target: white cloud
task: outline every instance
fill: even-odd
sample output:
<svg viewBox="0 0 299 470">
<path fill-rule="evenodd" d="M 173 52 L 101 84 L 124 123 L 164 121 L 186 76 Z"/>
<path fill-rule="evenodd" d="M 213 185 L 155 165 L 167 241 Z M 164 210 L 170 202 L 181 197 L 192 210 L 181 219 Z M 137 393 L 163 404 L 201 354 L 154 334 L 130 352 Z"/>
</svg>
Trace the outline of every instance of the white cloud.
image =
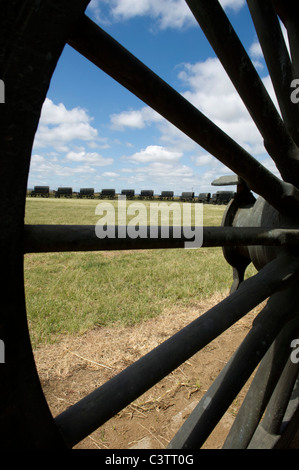
<svg viewBox="0 0 299 470">
<path fill-rule="evenodd" d="M 203 153 L 202 149 L 189 138 L 149 107 L 145 106 L 139 109 L 131 109 L 110 116 L 110 130 L 119 131 L 130 129 L 140 130 L 155 125 L 160 132 L 160 145 L 149 145 L 127 156 L 122 160 L 133 163 L 132 168 L 120 168 L 115 166 L 101 174 L 93 167 L 102 167 L 114 164 L 114 159 L 104 157 L 95 151 L 100 141 L 97 131 L 92 125 L 92 120 L 87 111 L 79 107 L 68 110 L 62 103 L 57 105 L 47 99 L 44 105 L 40 125 L 35 144 L 35 149 L 52 147 L 41 155 L 36 150 L 32 157 L 31 166 L 31 177 L 55 182 L 55 186 L 61 183 L 67 185 L 68 178 L 84 176 L 89 185 L 102 178 L 131 186 L 137 191 L 141 184 L 153 189 L 171 189 L 177 192 L 193 189 L 198 192 L 208 190 L 212 180 L 224 174 L 232 172 L 211 155 Z M 184 89 L 183 95 L 215 123 L 251 153 L 258 156 L 265 153 L 262 140 L 246 109 L 217 58 L 210 58 L 205 61 L 192 64 L 180 64 L 179 78 Z M 256 42 L 250 49 L 251 56 L 260 59 L 260 50 Z M 266 77 L 263 81 L 275 100 L 270 78 Z M 238 2 L 230 2 L 230 6 L 237 8 Z M 108 148 L 107 139 L 100 142 Z M 55 156 L 50 150 L 56 150 Z M 150 0 L 147 4 L 155 5 Z M 57 151 L 65 153 L 57 155 Z"/>
<path fill-rule="evenodd" d="M 261 136 L 241 99 L 235 89 L 223 68 L 218 58 L 208 58 L 205 62 L 181 64 L 181 70 L 178 76 L 186 91 L 182 93 L 184 97 L 215 123 L 219 127 L 247 150 L 254 155 L 258 155 L 264 152 L 263 142 Z M 131 110 L 116 114 L 110 117 L 112 125 L 115 130 L 122 130 L 127 127 L 141 129 L 154 124 L 159 128 L 161 141 L 174 156 L 176 152 L 187 152 L 192 151 L 198 147 L 193 141 L 174 126 L 148 107 L 144 107 L 139 110 Z M 150 158 L 154 159 L 156 155 L 152 155 L 152 146 L 135 154 L 134 159 Z M 265 77 L 263 81 L 270 95 L 276 104 L 275 94 L 269 77 Z M 256 46 L 251 50 L 258 52 Z M 151 150 L 151 156 L 148 155 Z"/>
<path fill-rule="evenodd" d="M 89 165 L 81 165 L 73 167 L 59 163 L 55 160 L 50 160 L 36 154 L 32 156 L 30 168 L 30 179 L 35 179 L 40 180 L 40 178 L 47 179 L 50 183 L 55 182 L 58 178 L 62 177 L 67 179 L 73 175 L 78 174 L 92 174 L 97 171 Z"/>
<path fill-rule="evenodd" d="M 145 122 L 143 118 L 142 113 L 142 112 L 137 110 L 135 111 L 125 111 L 119 114 L 115 114 L 111 115 L 110 119 L 112 127 L 112 129 L 124 130 L 125 128 L 129 128 L 140 129 L 145 127 Z"/>
<path fill-rule="evenodd" d="M 264 151 L 262 139 L 246 108 L 218 59 L 214 58 L 209 58 L 203 62 L 180 64 L 181 70 L 178 76 L 186 91 L 182 93 L 185 98 L 241 145 L 252 154 L 257 155 Z M 127 128 L 136 129 L 143 129 L 155 123 L 161 134 L 160 139 L 169 149 L 173 148 L 184 152 L 192 150 L 197 147 L 192 140 L 150 108 L 146 106 L 138 110 L 128 110 L 110 117 L 111 126 L 115 130 L 123 130 Z M 277 108 L 277 102 L 269 75 L 262 80 Z M 262 53 L 258 42 L 254 42 L 250 48 L 250 56 L 260 59 Z M 230 3 L 236 7 L 238 3 Z"/>
<path fill-rule="evenodd" d="M 139 110 L 131 110 L 122 112 L 118 114 L 114 114 L 110 116 L 111 128 L 115 130 L 123 130 L 126 128 L 141 129 L 155 122 L 159 122 L 163 120 L 163 119 L 159 114 L 149 107 L 145 106 Z"/>
<path fill-rule="evenodd" d="M 260 69 L 261 71 L 264 67 L 264 58 L 261 46 L 258 40 L 257 40 L 250 46 L 249 51 L 249 55 L 251 59 L 253 64 L 257 70 Z"/>
<path fill-rule="evenodd" d="M 273 86 L 271 79 L 269 75 L 268 75 L 262 79 L 264 85 L 269 95 L 277 109 L 279 112 L 279 107 L 277 99 Z"/>
<path fill-rule="evenodd" d="M 281 176 L 274 162 L 271 158 L 270 156 L 266 156 L 266 157 L 262 159 L 261 163 L 270 171 L 275 175 L 280 178 L 281 178 Z"/>
<path fill-rule="evenodd" d="M 134 169 L 124 168 L 122 169 L 122 173 L 126 175 L 123 179 L 130 184 L 139 184 L 146 181 L 148 186 L 157 187 L 161 189 L 171 189 L 177 192 L 184 191 L 187 184 L 188 186 L 198 184 L 198 178 L 194 172 L 193 168 L 187 165 L 183 164 L 156 162 L 152 162 L 145 166 L 140 166 Z"/>
<path fill-rule="evenodd" d="M 45 160 L 46 159 L 42 156 L 37 154 L 35 154 L 31 156 L 31 166 L 33 167 L 38 165 L 39 164 L 44 162 Z"/>
<path fill-rule="evenodd" d="M 84 122 L 89 122 L 90 120 L 85 110 L 78 107 L 71 110 L 67 110 L 64 104 L 60 103 L 56 106 L 53 101 L 48 98 L 47 97 L 43 105 L 40 122 L 41 124 L 46 125 L 50 124 L 51 125 L 67 124 L 68 123 L 72 124 L 76 124 Z"/>
<path fill-rule="evenodd" d="M 195 147 L 194 142 L 181 131 L 155 111 L 149 107 L 145 106 L 139 110 L 132 110 L 124 111 L 118 114 L 114 114 L 110 116 L 111 130 L 122 131 L 129 129 L 143 129 L 154 124 L 156 125 L 161 135 L 160 140 L 170 148 L 181 152 L 191 150 Z"/>
<path fill-rule="evenodd" d="M 208 154 L 204 155 L 201 155 L 194 158 L 194 159 L 196 166 L 204 166 L 208 165 L 213 164 L 215 159 L 210 155 Z"/>
<path fill-rule="evenodd" d="M 110 21 L 107 15 L 104 11 L 103 6 L 108 3 L 107 0 L 91 0 L 88 6 L 87 10 L 87 14 L 90 13 L 93 19 L 97 22 L 103 24 L 108 24 L 111 22 Z"/>
<path fill-rule="evenodd" d="M 157 21 L 158 25 L 161 29 L 172 28 L 180 28 L 187 26 L 195 22 L 194 18 L 184 0 L 138 0 L 140 1 L 132 0 L 115 0 L 111 2 L 113 6 L 112 9 L 112 16 L 118 20 L 124 20 L 138 16 L 148 16 Z"/>
<path fill-rule="evenodd" d="M 162 146 L 151 145 L 123 159 L 136 165 L 132 168 L 122 168 L 120 173 L 124 175 L 122 179 L 132 185 L 139 187 L 143 182 L 147 182 L 147 186 L 157 187 L 161 189 L 173 189 L 177 191 L 183 191 L 186 185 L 196 184 L 196 177 L 193 168 L 187 164 L 179 163 L 179 161 L 183 156 L 183 152 L 172 150 Z"/>
<path fill-rule="evenodd" d="M 105 172 L 100 176 L 110 178 L 115 178 L 119 177 L 119 173 L 113 172 Z"/>
<path fill-rule="evenodd" d="M 168 28 L 179 29 L 197 24 L 195 19 L 188 6 L 184 0 L 97 0 L 93 0 L 89 6 L 89 11 L 96 21 L 103 23 L 118 21 L 122 21 L 141 16 L 148 16 L 154 21 L 157 27 L 163 30 Z M 245 4 L 245 0 L 221 0 L 220 2 L 224 9 L 231 9 L 235 11 L 239 10 Z"/>
<path fill-rule="evenodd" d="M 191 178 L 194 174 L 193 169 L 186 165 L 175 165 L 167 163 L 158 162 L 154 162 L 136 171 L 139 172 L 145 173 L 150 176 L 154 176 L 159 178 L 163 178 L 163 180 L 167 180 L 175 178 Z"/>
<path fill-rule="evenodd" d="M 36 149 L 50 146 L 59 151 L 68 151 L 68 144 L 75 139 L 92 142 L 97 139 L 98 131 L 90 125 L 91 120 L 86 111 L 79 107 L 67 110 L 63 103 L 56 105 L 50 99 L 46 98 L 43 106 L 38 130 L 35 137 L 34 148 Z"/>
<path fill-rule="evenodd" d="M 114 159 L 105 157 L 94 150 L 98 148 L 109 148 L 108 140 L 98 136 L 98 131 L 91 125 L 92 119 L 86 111 L 80 107 L 69 109 L 62 103 L 56 104 L 51 100 L 47 98 L 44 103 L 39 126 L 34 143 L 34 151 L 31 158 L 29 183 L 36 184 L 46 181 L 53 187 L 57 187 L 60 184 L 72 186 L 77 183 L 79 185 L 89 183 L 95 178 L 98 171 L 97 167 L 104 167 L 114 164 Z M 89 151 L 85 150 L 89 147 Z"/>
<path fill-rule="evenodd" d="M 249 55 L 254 59 L 258 59 L 263 57 L 263 53 L 259 42 L 257 41 L 250 46 L 249 51 Z"/>
<path fill-rule="evenodd" d="M 229 8 L 235 11 L 236 11 L 242 8 L 245 4 L 245 0 L 220 0 L 219 4 L 220 3 L 224 9 L 229 9 Z"/>
<path fill-rule="evenodd" d="M 151 145 L 144 149 L 126 158 L 127 159 L 133 162 L 140 163 L 159 162 L 164 163 L 168 162 L 175 163 L 183 156 L 183 152 L 172 151 L 165 148 L 161 146 Z"/>
<path fill-rule="evenodd" d="M 184 95 L 189 101 L 201 110 L 204 114 L 209 115 L 214 119 L 231 121 L 241 114 L 243 115 L 246 111 L 243 104 L 237 94 L 230 80 L 226 74 L 220 62 L 217 58 L 210 58 L 205 61 L 192 64 L 184 64 L 182 72 L 178 75 L 188 88 Z"/>
<path fill-rule="evenodd" d="M 96 171 L 93 167 L 85 165 L 81 165 L 83 166 L 79 166 L 72 168 L 68 169 L 70 170 L 70 174 L 81 174 L 79 175 L 86 174 L 92 174 L 96 172 Z"/>
<path fill-rule="evenodd" d="M 227 75 L 220 62 L 217 58 L 210 58 L 205 61 L 194 64 L 184 64 L 183 69 L 178 75 L 188 89 L 184 94 L 187 99 L 210 119 L 220 128 L 251 153 L 256 155 L 264 151 L 262 139 L 246 108 Z M 271 86 L 269 82 L 266 78 L 265 83 L 267 87 Z"/>
<path fill-rule="evenodd" d="M 94 166 L 104 166 L 109 165 L 113 163 L 113 159 L 111 158 L 105 158 L 99 154 L 97 153 L 90 153 L 83 151 L 78 152 L 72 151 L 71 151 L 65 156 L 66 160 L 74 162 L 80 162 L 92 164 Z"/>
<path fill-rule="evenodd" d="M 281 20 L 280 23 L 280 24 L 282 32 L 285 42 L 286 46 L 290 56 L 291 56 L 290 47 L 288 36 L 288 33 L 286 28 L 282 22 Z"/>
<path fill-rule="evenodd" d="M 162 181 L 166 188 L 174 187 L 177 191 L 199 186 L 202 191 L 209 190 L 212 181 L 222 175 L 232 173 L 229 169 L 212 156 L 206 153 L 194 142 L 173 125 L 146 106 L 138 110 L 128 110 L 110 117 L 115 130 L 122 130 L 126 128 L 143 129 L 154 124 L 160 132 L 160 141 L 163 145 L 150 145 L 123 159 L 139 165 L 132 169 L 124 168 L 121 173 L 128 175 L 132 183 L 140 181 L 151 181 L 161 187 Z M 246 108 L 227 75 L 217 58 L 209 58 L 203 62 L 191 64 L 181 64 L 180 72 L 178 76 L 184 88 L 183 96 L 208 117 L 219 127 L 258 159 L 265 154 L 265 151 L 262 138 Z M 263 80 L 266 87 L 269 91 L 271 97 L 275 98 L 270 78 L 266 76 Z M 258 56 L 260 52 L 255 45 L 251 50 Z M 185 165 L 179 163 L 184 159 Z M 191 164 L 188 166 L 188 157 Z"/>
</svg>

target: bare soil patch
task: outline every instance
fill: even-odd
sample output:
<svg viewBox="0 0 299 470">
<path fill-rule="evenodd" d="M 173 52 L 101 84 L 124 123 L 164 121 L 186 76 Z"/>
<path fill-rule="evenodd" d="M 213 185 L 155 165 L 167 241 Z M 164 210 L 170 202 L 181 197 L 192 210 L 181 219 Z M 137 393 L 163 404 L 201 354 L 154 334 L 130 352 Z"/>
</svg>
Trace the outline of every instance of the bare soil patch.
<svg viewBox="0 0 299 470">
<path fill-rule="evenodd" d="M 40 347 L 34 352 L 43 389 L 53 415 L 57 415 L 111 378 L 139 358 L 148 352 L 224 298 L 218 294 L 208 301 L 185 309 L 172 308 L 158 317 L 144 322 L 133 327 L 97 328 L 81 336 L 65 337 L 57 344 Z M 249 330 L 258 310 L 253 310 L 231 328 L 182 365 L 163 380 L 77 445 L 78 449 L 164 449 L 229 359 Z M 203 447 L 209 449 L 221 448 L 227 434 L 248 387 L 247 383 Z"/>
</svg>

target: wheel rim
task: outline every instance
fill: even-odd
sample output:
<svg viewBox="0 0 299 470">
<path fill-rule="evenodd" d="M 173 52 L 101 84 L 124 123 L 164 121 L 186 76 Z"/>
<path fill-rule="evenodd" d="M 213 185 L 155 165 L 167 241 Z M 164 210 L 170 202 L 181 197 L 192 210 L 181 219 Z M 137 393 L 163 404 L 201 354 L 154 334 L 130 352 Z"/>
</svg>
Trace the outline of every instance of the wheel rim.
<svg viewBox="0 0 299 470">
<path fill-rule="evenodd" d="M 218 1 L 186 0 L 188 5 L 214 48 L 263 137 L 266 149 L 280 171 L 282 179 L 277 178 L 176 92 L 84 15 L 88 1 L 65 2 L 47 1 L 36 9 L 28 2 L 16 16 L 17 2 L 7 2 L 3 21 L 1 50 L 3 78 L 7 86 L 7 105 L 1 120 L 1 148 L 4 157 L 1 166 L 6 182 L 2 188 L 1 218 L 3 230 L 1 245 L 3 264 L 8 274 L 2 290 L 4 307 L 0 325 L 0 337 L 5 341 L 7 361 L 3 370 L 5 385 L 1 398 L 1 412 L 5 425 L 1 431 L 3 447 L 14 447 L 17 427 L 19 444 L 23 447 L 72 447 L 202 348 L 265 299 L 269 299 L 244 341 L 203 398 L 170 443 L 169 448 L 200 448 L 255 368 L 259 365 L 258 372 L 225 443 L 224 448 L 271 447 L 286 446 L 295 431 L 299 407 L 297 396 L 291 393 L 297 389 L 298 365 L 290 361 L 290 342 L 299 332 L 299 322 L 295 295 L 299 272 L 297 214 L 299 206 L 298 177 L 299 161 L 297 118 L 299 114 L 298 106 L 291 103 L 285 89 L 298 71 L 297 8 L 291 2 L 247 0 L 280 105 L 282 119 L 273 105 Z M 223 224 L 215 233 L 209 227 L 204 233 L 205 246 L 225 246 L 224 254 L 234 271 L 234 283 L 229 297 L 134 364 L 54 419 L 51 415 L 41 388 L 33 357 L 27 325 L 22 264 L 24 252 L 61 251 L 82 250 L 82 239 L 86 250 L 113 249 L 127 249 L 129 240 L 103 245 L 94 235 L 94 227 L 24 227 L 24 208 L 31 149 L 42 105 L 56 64 L 66 42 L 122 84 L 221 161 L 239 176 L 237 196 L 227 211 Z M 172 247 L 181 248 L 184 242 L 171 237 L 167 240 L 145 241 L 143 247 L 150 248 Z M 279 31 L 278 14 L 289 31 L 292 59 L 287 56 L 282 35 Z M 244 269 L 252 261 L 257 263 L 259 272 L 249 280 L 243 281 Z M 10 185 L 17 180 L 19 188 L 7 204 L 7 196 Z M 259 217 L 258 207 L 262 206 L 264 211 L 271 205 L 266 218 Z M 115 391 L 120 387 L 129 391 L 120 397 Z M 255 203 L 251 190 L 261 197 Z M 282 76 L 279 65 L 283 63 L 286 73 Z M 276 42 L 269 48 L 269 37 Z M 252 221 L 250 217 L 254 211 L 258 214 Z M 275 49 L 280 51 L 279 58 L 274 55 Z M 257 254 L 263 250 L 263 261 Z M 137 241 L 132 248 L 141 248 Z M 285 426 L 286 413 L 290 416 Z"/>
</svg>

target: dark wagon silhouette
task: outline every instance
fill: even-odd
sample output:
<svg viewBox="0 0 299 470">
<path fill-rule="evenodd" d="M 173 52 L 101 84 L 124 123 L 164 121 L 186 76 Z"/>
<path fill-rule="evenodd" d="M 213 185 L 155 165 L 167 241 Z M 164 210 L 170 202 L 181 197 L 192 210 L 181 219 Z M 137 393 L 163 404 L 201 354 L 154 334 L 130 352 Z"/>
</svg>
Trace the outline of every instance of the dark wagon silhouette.
<svg viewBox="0 0 299 470">
<path fill-rule="evenodd" d="M 116 193 L 115 189 L 102 189 L 99 196 L 100 199 L 114 199 L 116 194 Z"/>
<path fill-rule="evenodd" d="M 150 199 L 150 200 L 154 198 L 154 191 L 152 190 L 141 190 L 140 192 L 139 199 Z"/>
<path fill-rule="evenodd" d="M 192 202 L 194 199 L 194 192 L 182 192 L 181 197 L 180 195 L 180 200 L 185 202 L 187 201 Z"/>
<path fill-rule="evenodd" d="M 2 2 L 0 21 L 0 56 L 1 76 L 6 85 L 5 105 L 1 105 L 0 123 L 1 169 L 1 266 L 5 275 L 1 285 L 0 339 L 5 345 L 5 364 L 1 364 L 0 410 L 1 415 L 0 440 L 2 448 L 71 448 L 230 327 L 261 302 L 266 301 L 244 340 L 168 445 L 168 449 L 189 449 L 200 448 L 251 375 L 256 370 L 253 381 L 224 443 L 223 448 L 264 448 L 287 447 L 298 427 L 298 365 L 290 360 L 291 342 L 299 333 L 298 301 L 297 296 L 299 272 L 298 244 L 299 184 L 299 107 L 290 100 L 290 84 L 299 76 L 298 3 L 285 0 L 247 0 L 274 87 L 280 110 L 275 107 L 233 28 L 217 0 L 186 0 L 189 6 L 245 104 L 264 141 L 266 150 L 280 172 L 280 177 L 275 176 L 189 102 L 120 45 L 84 14 L 88 0 L 45 0 L 41 2 L 22 2 L 9 0 Z M 225 258 L 233 269 L 233 283 L 228 297 L 146 355 L 56 417 L 51 416 L 36 370 L 27 324 L 23 272 L 23 253 L 39 252 L 120 249 L 183 249 L 185 240 L 173 237 L 150 239 L 97 239 L 93 227 L 48 225 L 44 226 L 24 226 L 25 198 L 32 146 L 40 115 L 54 69 L 66 43 L 114 78 L 229 168 L 237 176 L 236 195 L 229 203 L 221 227 L 203 227 L 203 246 L 222 246 Z M 289 56 L 280 27 L 279 18 L 287 28 L 291 49 Z M 244 271 L 251 261 L 257 268 L 257 274 L 244 281 Z"/>
<path fill-rule="evenodd" d="M 128 199 L 134 199 L 135 195 L 135 190 L 133 189 L 125 189 L 121 191 L 121 195 L 126 197 Z"/>
<path fill-rule="evenodd" d="M 216 202 L 216 204 L 220 204 L 226 205 L 234 198 L 235 194 L 233 191 L 217 191 L 215 196 Z"/>
<path fill-rule="evenodd" d="M 199 193 L 197 200 L 197 202 L 202 203 L 209 203 L 211 198 L 211 193 Z"/>
<path fill-rule="evenodd" d="M 77 195 L 78 198 L 86 198 L 93 199 L 94 197 L 94 188 L 80 188 L 80 190 L 78 194 Z"/>
<path fill-rule="evenodd" d="M 161 200 L 173 200 L 174 198 L 174 191 L 162 191 L 160 197 Z"/>
<path fill-rule="evenodd" d="M 71 187 L 59 187 L 55 193 L 55 198 L 65 197 L 68 198 L 72 198 L 73 194 L 73 191 Z"/>
<path fill-rule="evenodd" d="M 30 196 L 33 197 L 41 196 L 42 197 L 49 197 L 50 195 L 50 190 L 49 186 L 34 186 L 34 189 L 31 191 Z"/>
</svg>

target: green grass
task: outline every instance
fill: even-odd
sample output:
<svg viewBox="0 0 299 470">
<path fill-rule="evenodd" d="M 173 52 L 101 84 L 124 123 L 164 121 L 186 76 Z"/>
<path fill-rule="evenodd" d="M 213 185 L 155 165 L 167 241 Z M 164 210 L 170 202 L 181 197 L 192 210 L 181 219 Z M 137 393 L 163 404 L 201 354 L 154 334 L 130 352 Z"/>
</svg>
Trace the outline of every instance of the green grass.
<svg viewBox="0 0 299 470">
<path fill-rule="evenodd" d="M 94 327 L 121 324 L 132 325 L 140 321 L 160 314 L 164 308 L 175 306 L 192 306 L 215 293 L 227 290 L 232 281 L 231 269 L 224 259 L 221 248 L 203 248 L 196 250 L 158 250 L 95 252 L 31 254 L 26 254 L 24 264 L 26 297 L 28 318 L 33 345 L 55 341 L 62 335 L 80 333 Z M 95 213 L 95 208 L 100 200 L 34 199 L 27 198 L 25 223 L 30 224 L 95 224 L 99 218 Z M 204 225 L 220 225 L 224 206 L 204 206 Z"/>
<path fill-rule="evenodd" d="M 92 200 L 88 199 L 69 199 L 63 198 L 59 199 L 51 198 L 47 199 L 39 198 L 27 198 L 26 207 L 26 216 L 25 220 L 27 224 L 75 224 L 92 225 L 97 223 L 101 216 L 96 214 L 96 206 L 102 202 L 110 204 L 114 207 L 117 220 L 118 210 L 118 201 L 101 201 L 97 199 Z M 214 206 L 204 205 L 204 225 L 220 225 L 225 206 Z M 147 201 L 141 202 L 148 208 L 151 203 Z M 170 223 L 172 223 L 172 213 L 170 210 Z M 133 216 L 127 216 L 127 221 L 131 220 Z M 127 201 L 127 205 L 132 204 L 132 201 Z M 157 204 L 162 203 L 158 200 Z M 135 201 L 136 204 L 141 201 Z M 193 210 L 191 215 L 194 216 Z"/>
</svg>

